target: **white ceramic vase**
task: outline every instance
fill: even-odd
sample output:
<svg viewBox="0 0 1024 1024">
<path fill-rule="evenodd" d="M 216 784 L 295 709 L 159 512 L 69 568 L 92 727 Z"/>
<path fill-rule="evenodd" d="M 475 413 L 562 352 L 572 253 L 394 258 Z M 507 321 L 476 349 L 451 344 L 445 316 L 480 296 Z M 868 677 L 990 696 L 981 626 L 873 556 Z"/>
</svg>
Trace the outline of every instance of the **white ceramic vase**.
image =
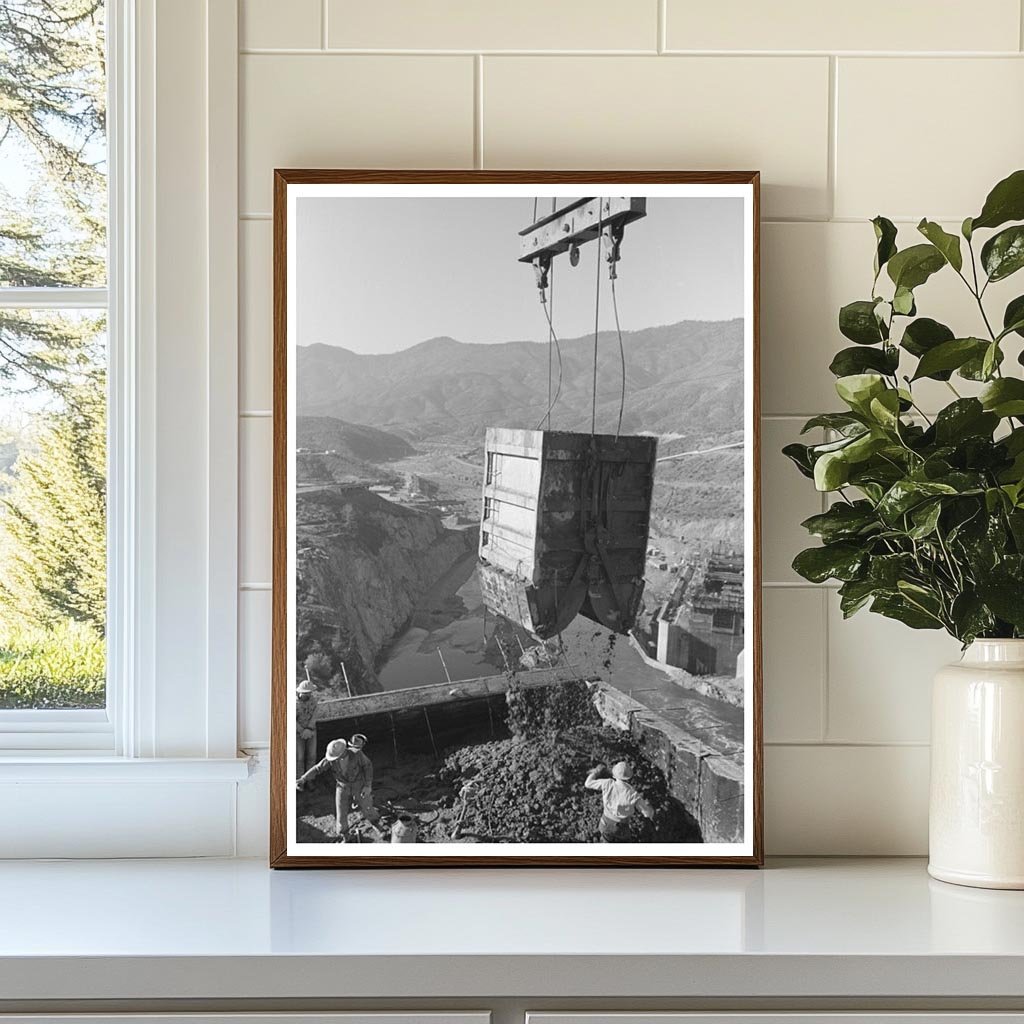
<svg viewBox="0 0 1024 1024">
<path fill-rule="evenodd" d="M 1024 639 L 1012 640 L 977 640 L 968 647 L 961 660 L 938 671 L 933 684 L 930 810 L 929 873 L 942 881 L 985 888 L 1024 889 Z"/>
</svg>

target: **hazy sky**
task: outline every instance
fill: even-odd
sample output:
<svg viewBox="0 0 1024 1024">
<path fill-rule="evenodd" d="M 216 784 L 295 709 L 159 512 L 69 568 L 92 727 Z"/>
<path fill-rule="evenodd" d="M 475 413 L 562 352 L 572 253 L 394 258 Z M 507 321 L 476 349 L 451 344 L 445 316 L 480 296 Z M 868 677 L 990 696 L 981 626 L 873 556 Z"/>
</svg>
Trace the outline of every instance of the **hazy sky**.
<svg viewBox="0 0 1024 1024">
<path fill-rule="evenodd" d="M 532 221 L 533 200 L 522 198 L 300 198 L 297 202 L 297 343 L 328 343 L 362 353 L 395 352 L 436 336 L 449 336 L 464 342 L 547 341 L 547 327 L 530 265 L 518 263 L 518 232 Z M 738 198 L 648 198 L 646 217 L 626 226 L 617 290 L 622 328 L 630 330 L 689 319 L 730 319 L 743 314 L 743 200 Z M 593 332 L 596 243 L 583 246 L 579 265 L 572 269 L 565 254 L 555 259 L 553 307 L 555 328 L 560 337 L 570 338 Z M 602 267 L 601 329 L 614 328 L 607 271 Z M 540 199 L 538 217 L 551 209 L 551 199 Z"/>
</svg>

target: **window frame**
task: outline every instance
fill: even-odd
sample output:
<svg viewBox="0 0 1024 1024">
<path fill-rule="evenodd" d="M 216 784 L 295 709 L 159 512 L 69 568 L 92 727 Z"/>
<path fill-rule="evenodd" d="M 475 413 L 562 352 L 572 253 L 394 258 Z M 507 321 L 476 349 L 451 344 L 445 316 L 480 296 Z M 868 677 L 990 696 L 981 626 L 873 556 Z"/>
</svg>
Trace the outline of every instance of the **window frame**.
<svg viewBox="0 0 1024 1024">
<path fill-rule="evenodd" d="M 0 309 L 103 311 L 107 314 L 107 592 L 105 708 L 99 709 L 0 709 L 0 755 L 14 752 L 115 754 L 119 745 L 114 728 L 125 665 L 120 649 L 125 643 L 122 587 L 114 584 L 126 567 L 123 506 L 136 483 L 125 471 L 127 462 L 123 448 L 130 434 L 128 424 L 134 405 L 127 368 L 130 362 L 125 301 L 127 292 L 122 277 L 131 265 L 130 250 L 134 226 L 128 202 L 135 169 L 128 129 L 133 120 L 134 47 L 130 39 L 134 0 L 105 0 L 107 135 L 107 190 L 106 285 L 102 287 L 0 287 Z"/>
<path fill-rule="evenodd" d="M 237 758 L 237 448 L 237 8 L 235 0 L 194 0 L 181 8 L 155 0 L 106 0 L 108 127 L 108 260 L 106 289 L 2 289 L 3 306 L 108 310 L 107 708 L 0 711 L 0 781 L 54 779 L 54 760 L 66 765 L 72 779 L 77 764 L 107 762 L 118 778 L 206 777 L 218 782 L 247 776 L 246 762 Z M 168 437 L 178 422 L 199 423 L 204 443 L 177 461 L 167 459 Z M 189 489 L 187 517 L 164 512 L 185 472 Z M 185 267 L 199 316 L 181 314 L 181 268 Z M 187 61 L 197 87 L 184 91 L 178 86 Z M 190 653 L 180 667 L 166 657 L 177 644 Z M 180 615 L 183 605 L 199 608 L 192 617 Z"/>
</svg>

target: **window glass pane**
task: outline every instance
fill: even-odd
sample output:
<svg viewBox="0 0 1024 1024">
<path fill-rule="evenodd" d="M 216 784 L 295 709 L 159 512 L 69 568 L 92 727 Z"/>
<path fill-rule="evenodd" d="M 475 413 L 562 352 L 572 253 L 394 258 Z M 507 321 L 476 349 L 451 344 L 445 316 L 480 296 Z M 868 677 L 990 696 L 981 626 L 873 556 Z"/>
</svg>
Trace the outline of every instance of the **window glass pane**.
<svg viewBox="0 0 1024 1024">
<path fill-rule="evenodd" d="M 48 312 L 4 307 L 4 288 L 101 287 L 106 281 L 106 67 L 103 0 L 0 0 L 0 709 L 101 707 L 105 704 L 106 560 L 106 373 L 105 318 L 95 311 Z"/>
<path fill-rule="evenodd" d="M 0 709 L 103 707 L 105 702 L 106 494 L 106 362 L 104 316 L 96 311 L 55 311 L 0 309 Z"/>
<path fill-rule="evenodd" d="M 106 95 L 103 5 L 102 0 L 0 0 L 0 287 L 38 287 L 95 286 L 105 284 L 106 208 Z"/>
</svg>

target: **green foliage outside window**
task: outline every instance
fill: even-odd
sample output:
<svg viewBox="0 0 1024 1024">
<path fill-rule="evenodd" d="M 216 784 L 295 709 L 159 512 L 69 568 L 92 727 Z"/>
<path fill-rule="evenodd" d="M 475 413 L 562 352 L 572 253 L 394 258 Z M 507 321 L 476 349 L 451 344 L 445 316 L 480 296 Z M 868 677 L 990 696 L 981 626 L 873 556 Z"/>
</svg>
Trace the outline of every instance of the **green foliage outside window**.
<svg viewBox="0 0 1024 1024">
<path fill-rule="evenodd" d="M 0 307 L 0 708 L 102 707 L 105 701 L 106 425 L 106 384 L 103 316 L 74 311 L 58 312 Z M 4 0 L 0 5 L 0 301 L 3 288 L 69 288 L 103 286 L 106 282 L 106 65 L 102 0 Z"/>
<path fill-rule="evenodd" d="M 957 234 L 924 219 L 917 228 L 924 241 L 899 249 L 895 224 L 880 215 L 873 220 L 876 240 L 872 297 L 845 305 L 839 312 L 839 330 L 853 345 L 838 352 L 830 365 L 844 409 L 812 417 L 803 432 L 823 427 L 831 436 L 819 445 L 791 444 L 783 451 L 818 489 L 835 497 L 825 512 L 802 523 L 822 544 L 798 553 L 792 567 L 813 583 L 836 579 L 845 618 L 865 607 L 918 629 L 943 629 L 966 645 L 978 638 L 1024 638 L 1024 384 L 1019 337 L 1024 336 L 1024 294 L 1011 299 L 996 318 L 988 289 L 1024 267 L 1024 169 L 996 184 L 978 215 L 964 220 Z M 977 326 L 966 331 L 918 314 L 916 290 L 937 272 L 957 275 L 976 309 Z M 932 417 L 921 408 L 921 387 L 943 387 L 953 398 Z"/>
</svg>

